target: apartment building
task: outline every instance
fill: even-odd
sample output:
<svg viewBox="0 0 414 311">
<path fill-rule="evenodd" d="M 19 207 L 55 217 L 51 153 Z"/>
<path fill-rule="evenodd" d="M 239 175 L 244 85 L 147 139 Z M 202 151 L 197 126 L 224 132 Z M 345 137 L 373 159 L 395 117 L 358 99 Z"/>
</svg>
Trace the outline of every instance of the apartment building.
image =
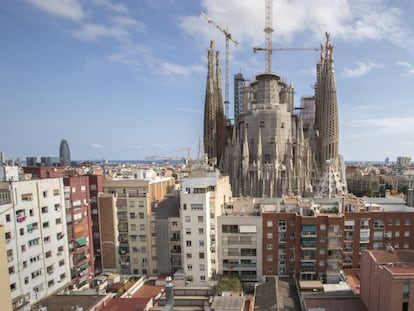
<svg viewBox="0 0 414 311">
<path fill-rule="evenodd" d="M 133 179 L 121 180 L 110 180 L 104 181 L 103 186 L 104 194 L 98 197 L 99 207 L 99 217 L 101 220 L 101 242 L 101 250 L 103 261 L 103 269 L 109 268 L 107 264 L 111 264 L 112 269 L 125 274 L 135 274 L 154 275 L 158 274 L 156 234 L 156 225 L 154 212 L 160 202 L 168 192 L 172 190 L 174 183 L 174 179 L 170 177 L 159 177 L 149 180 L 137 180 Z M 110 260 L 106 258 L 118 258 L 115 268 Z M 107 217 L 116 217 L 116 219 L 103 218 L 103 214 Z"/>
<path fill-rule="evenodd" d="M 182 183 L 182 190 L 180 194 L 180 213 L 182 230 L 181 231 L 181 245 L 183 272 L 188 286 L 206 286 L 211 278 L 216 276 L 218 270 L 217 257 L 218 246 L 217 239 L 217 217 L 222 214 L 225 204 L 231 200 L 231 190 L 228 176 L 220 176 L 217 171 L 207 173 L 205 177 L 195 177 L 184 179 Z"/>
<path fill-rule="evenodd" d="M 66 222 L 66 215 L 63 182 L 61 178 L 50 178 L 48 179 L 40 179 L 16 181 L 4 183 L 0 183 L 0 224 L 4 229 L 5 245 L 10 288 L 13 310 L 29 310 L 32 305 L 70 282 L 70 276 L 68 242 Z"/>
<path fill-rule="evenodd" d="M 294 197 L 285 198 L 266 199 L 261 203 L 263 234 L 263 246 L 262 272 L 264 276 L 291 276 L 306 280 L 322 278 L 329 282 L 335 282 L 339 279 L 342 266 L 343 229 L 343 217 L 340 212 L 342 208 L 341 199 L 323 198 L 301 199 Z"/>
<path fill-rule="evenodd" d="M 238 276 L 246 285 L 251 284 L 253 287 L 256 282 L 263 282 L 261 264 L 262 266 L 262 220 L 260 212 L 260 204 L 257 204 L 255 199 L 251 198 L 235 198 L 224 206 L 224 211 L 221 215 L 217 216 L 217 273 L 224 276 Z"/>
<path fill-rule="evenodd" d="M 368 311 L 377 311 L 400 310 L 405 311 L 414 310 L 414 250 L 399 250 L 389 247 L 384 250 L 366 250 L 362 252 L 360 273 L 361 299 Z"/>
<path fill-rule="evenodd" d="M 173 274 L 182 267 L 181 252 L 181 225 L 179 209 L 180 207 L 179 195 L 173 194 L 159 202 L 158 206 L 155 211 L 156 238 L 157 248 L 157 261 L 159 274 Z"/>
<path fill-rule="evenodd" d="M 391 246 L 397 249 L 414 249 L 414 208 L 408 207 L 404 205 L 388 204 L 385 197 L 382 204 L 365 203 L 363 207 L 353 209 L 353 211 L 345 211 L 344 218 L 344 234 L 343 257 L 343 268 L 359 269 L 361 260 L 361 252 L 365 250 L 384 250 L 387 246 Z"/>
<path fill-rule="evenodd" d="M 7 311 L 11 311 L 13 310 L 12 306 L 11 289 L 8 282 L 6 282 L 9 278 L 8 261 L 6 256 L 1 256 L 0 261 L 0 279 L 6 281 L 0 283 L 0 299 L 2 302 L 2 310 Z M 0 253 L 5 254 L 7 253 L 5 234 L 5 230 L 3 225 L 0 225 Z"/>
<path fill-rule="evenodd" d="M 100 233 L 99 217 L 98 208 L 98 197 L 99 193 L 103 192 L 103 175 L 88 175 L 89 180 L 90 202 L 90 209 L 92 225 L 92 241 L 94 253 L 94 261 L 95 275 L 101 274 L 102 270 L 102 260 L 100 246 L 101 246 Z"/>
<path fill-rule="evenodd" d="M 78 288 L 88 285 L 93 278 L 95 273 L 94 264 L 94 252 L 93 248 L 91 210 L 90 203 L 89 180 L 89 176 L 74 176 L 63 178 L 65 199 L 66 212 L 67 232 L 69 245 L 70 257 L 71 277 L 73 285 Z"/>
</svg>

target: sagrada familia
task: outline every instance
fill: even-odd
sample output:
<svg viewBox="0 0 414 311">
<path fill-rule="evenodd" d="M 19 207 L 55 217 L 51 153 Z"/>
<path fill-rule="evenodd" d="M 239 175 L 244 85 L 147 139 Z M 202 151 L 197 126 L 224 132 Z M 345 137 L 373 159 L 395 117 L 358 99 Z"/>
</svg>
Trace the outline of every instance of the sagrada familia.
<svg viewBox="0 0 414 311">
<path fill-rule="evenodd" d="M 224 113 L 221 84 L 221 73 L 218 52 L 214 52 L 214 45 L 212 41 L 208 53 L 208 69 L 204 117 L 204 149 L 211 164 L 217 166 L 221 172 L 230 176 L 232 191 L 235 196 L 268 197 L 276 197 L 284 195 L 317 196 L 332 197 L 346 192 L 346 184 L 343 160 L 339 154 L 339 135 L 338 112 L 334 67 L 333 45 L 331 43 L 329 34 L 326 34 L 326 42 L 321 47 L 320 61 L 316 65 L 315 95 L 301 98 L 301 105 L 297 109 L 294 105 L 294 87 L 283 80 L 279 74 L 271 72 L 259 73 L 253 81 L 245 81 L 240 73 L 234 76 L 234 122 L 227 121 Z"/>
</svg>

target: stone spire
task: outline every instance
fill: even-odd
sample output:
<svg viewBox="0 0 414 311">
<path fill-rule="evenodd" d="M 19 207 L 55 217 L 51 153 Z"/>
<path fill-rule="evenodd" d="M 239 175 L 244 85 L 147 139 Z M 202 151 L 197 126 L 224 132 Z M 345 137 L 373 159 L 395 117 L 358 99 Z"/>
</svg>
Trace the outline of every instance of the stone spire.
<svg viewBox="0 0 414 311">
<path fill-rule="evenodd" d="M 220 163 L 220 159 L 224 152 L 225 141 L 224 131 L 225 121 L 223 104 L 221 86 L 221 74 L 219 56 L 218 52 L 214 52 L 214 41 L 211 41 L 208 53 L 207 78 L 205 98 L 204 117 L 204 131 L 203 135 L 204 151 L 207 155 L 210 163 L 217 165 Z"/>
<path fill-rule="evenodd" d="M 338 169 L 339 141 L 339 128 L 335 76 L 334 69 L 333 46 L 330 41 L 330 35 L 326 32 L 326 42 L 321 54 L 321 61 L 317 67 L 317 78 L 315 90 L 315 103 L 316 107 L 315 116 L 315 126 L 318 137 L 318 151 L 317 153 L 318 165 L 321 171 L 323 171 L 328 160 L 333 160 L 332 166 L 334 169 Z"/>
</svg>

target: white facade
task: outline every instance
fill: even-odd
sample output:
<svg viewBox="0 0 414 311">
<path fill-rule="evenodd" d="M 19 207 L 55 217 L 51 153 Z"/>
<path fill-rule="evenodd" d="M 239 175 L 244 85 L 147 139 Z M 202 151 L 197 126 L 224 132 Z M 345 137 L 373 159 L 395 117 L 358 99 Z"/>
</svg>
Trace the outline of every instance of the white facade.
<svg viewBox="0 0 414 311">
<path fill-rule="evenodd" d="M 66 214 L 64 200 L 64 187 L 62 178 L 49 178 L 0 184 L 0 191 L 4 194 L 8 193 L 10 196 L 9 200 L 2 200 L 0 204 L 0 224 L 5 226 L 6 245 L 11 294 L 15 306 L 23 305 L 28 303 L 33 304 L 56 291 L 57 289 L 70 282 L 70 276 L 68 243 L 66 233 Z"/>
<path fill-rule="evenodd" d="M 180 194 L 180 214 L 182 225 L 181 235 L 182 251 L 182 260 L 184 273 L 189 286 L 207 286 L 209 280 L 217 274 L 217 245 L 216 240 L 217 216 L 221 214 L 225 204 L 231 197 L 231 191 L 228 176 L 224 177 L 220 177 L 216 172 L 206 177 L 184 179 L 182 187 L 183 191 Z"/>
</svg>

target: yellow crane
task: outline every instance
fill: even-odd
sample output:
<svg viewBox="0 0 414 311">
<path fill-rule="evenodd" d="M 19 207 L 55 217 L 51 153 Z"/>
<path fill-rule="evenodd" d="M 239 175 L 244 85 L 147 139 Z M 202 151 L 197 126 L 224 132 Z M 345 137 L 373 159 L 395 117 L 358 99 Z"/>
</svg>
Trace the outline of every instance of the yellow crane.
<svg viewBox="0 0 414 311">
<path fill-rule="evenodd" d="M 229 119 L 229 58 L 230 54 L 229 49 L 229 41 L 231 41 L 235 44 L 236 48 L 239 44 L 238 40 L 233 39 L 230 33 L 225 29 L 218 24 L 211 18 L 201 11 L 200 10 L 200 15 L 204 18 L 211 24 L 215 26 L 218 30 L 222 32 L 225 36 L 226 41 L 225 42 L 225 54 L 226 52 L 225 59 L 225 98 L 224 102 L 225 110 L 225 114 L 228 121 Z"/>
</svg>

